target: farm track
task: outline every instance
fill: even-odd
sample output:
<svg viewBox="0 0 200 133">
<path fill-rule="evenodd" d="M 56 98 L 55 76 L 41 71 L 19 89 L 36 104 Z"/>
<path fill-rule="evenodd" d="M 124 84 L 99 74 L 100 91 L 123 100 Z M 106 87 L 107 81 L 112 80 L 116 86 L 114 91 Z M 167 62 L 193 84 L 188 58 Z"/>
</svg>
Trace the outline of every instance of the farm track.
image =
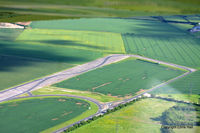
<svg viewBox="0 0 200 133">
<path fill-rule="evenodd" d="M 50 76 L 44 77 L 27 83 L 5 90 L 0 92 L 0 102 L 7 101 L 7 100 L 23 98 L 30 97 L 51 96 L 64 96 L 78 98 L 90 101 L 94 103 L 99 107 L 98 112 L 88 117 L 78 121 L 63 128 L 56 131 L 54 133 L 58 133 L 62 132 L 69 127 L 73 126 L 74 124 L 78 123 L 83 120 L 87 120 L 94 116 L 99 114 L 104 110 L 105 110 L 104 106 L 108 107 L 105 109 L 109 109 L 119 105 L 120 104 L 128 102 L 136 98 L 137 98 L 143 94 L 151 91 L 161 87 L 170 83 L 191 73 L 197 70 L 195 69 L 170 63 L 157 60 L 145 57 L 138 55 L 130 55 L 117 54 L 113 55 L 110 55 L 85 64 L 79 65 L 75 67 L 66 70 L 53 74 Z M 133 57 L 144 60 L 152 62 L 182 69 L 187 70 L 184 74 L 162 83 L 149 89 L 149 90 L 142 93 L 131 98 L 120 101 L 111 102 L 103 104 L 94 99 L 86 97 L 81 96 L 62 94 L 64 95 L 38 95 L 36 96 L 29 93 L 33 90 L 39 89 L 43 87 L 51 85 L 56 83 L 73 77 L 81 74 L 95 69 L 109 64 L 117 62 L 124 59 L 128 58 L 129 57 Z M 15 97 L 28 92 L 29 96 L 21 97 Z"/>
</svg>

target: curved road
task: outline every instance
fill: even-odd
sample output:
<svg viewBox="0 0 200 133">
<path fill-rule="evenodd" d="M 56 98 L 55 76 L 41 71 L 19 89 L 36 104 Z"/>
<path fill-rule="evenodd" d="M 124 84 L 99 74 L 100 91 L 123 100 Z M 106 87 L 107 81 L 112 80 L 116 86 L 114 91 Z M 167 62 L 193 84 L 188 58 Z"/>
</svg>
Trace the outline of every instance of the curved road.
<svg viewBox="0 0 200 133">
<path fill-rule="evenodd" d="M 94 114 L 87 117 L 76 122 L 66 126 L 67 127 L 64 127 L 56 131 L 55 132 L 55 133 L 59 133 L 64 131 L 66 129 L 74 125 L 74 124 L 81 123 L 79 122 L 87 120 L 89 119 L 96 115 L 99 115 L 97 114 L 101 113 L 102 108 L 102 104 L 100 104 L 97 100 L 87 97 L 73 95 L 63 94 L 55 94 L 53 95 L 35 95 L 27 96 L 12 98 L 15 99 L 27 98 L 34 97 L 43 97 L 48 96 L 46 97 L 53 96 L 64 96 L 69 97 L 78 98 L 93 102 L 94 103 L 98 106 L 98 111 Z"/>
</svg>

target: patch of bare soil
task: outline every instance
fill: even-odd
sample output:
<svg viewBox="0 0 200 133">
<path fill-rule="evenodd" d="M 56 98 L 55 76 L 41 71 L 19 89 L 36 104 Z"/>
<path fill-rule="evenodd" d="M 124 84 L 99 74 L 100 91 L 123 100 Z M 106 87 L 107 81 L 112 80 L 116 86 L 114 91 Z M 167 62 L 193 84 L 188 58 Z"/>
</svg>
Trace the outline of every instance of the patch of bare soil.
<svg viewBox="0 0 200 133">
<path fill-rule="evenodd" d="M 117 79 L 120 80 L 124 82 L 129 81 L 127 80 L 131 80 L 128 78 L 124 79 L 122 78 Z"/>
<path fill-rule="evenodd" d="M 31 21 L 27 21 L 29 22 L 16 22 L 16 24 L 18 24 L 26 26 L 30 25 Z"/>
<path fill-rule="evenodd" d="M 111 94 L 107 94 L 107 96 L 113 96 Z"/>
<path fill-rule="evenodd" d="M 78 105 L 82 105 L 82 103 L 77 102 L 76 104 Z"/>
<path fill-rule="evenodd" d="M 109 83 L 105 83 L 96 87 L 93 87 L 92 90 L 94 90 L 101 87 L 105 86 L 112 83 L 113 82 L 107 82 Z"/>
<path fill-rule="evenodd" d="M 61 115 L 64 116 L 65 116 L 72 113 L 72 110 L 71 112 L 67 112 Z"/>
<path fill-rule="evenodd" d="M 139 94 L 145 91 L 144 89 L 139 89 L 141 90 L 135 93 L 138 94 Z"/>
<path fill-rule="evenodd" d="M 66 101 L 66 99 L 58 99 L 58 101 L 62 102 Z"/>
<path fill-rule="evenodd" d="M 132 95 L 127 95 L 123 98 L 127 99 L 132 97 Z"/>
<path fill-rule="evenodd" d="M 54 118 L 50 120 L 56 121 L 54 120 L 58 120 L 58 118 Z"/>
</svg>

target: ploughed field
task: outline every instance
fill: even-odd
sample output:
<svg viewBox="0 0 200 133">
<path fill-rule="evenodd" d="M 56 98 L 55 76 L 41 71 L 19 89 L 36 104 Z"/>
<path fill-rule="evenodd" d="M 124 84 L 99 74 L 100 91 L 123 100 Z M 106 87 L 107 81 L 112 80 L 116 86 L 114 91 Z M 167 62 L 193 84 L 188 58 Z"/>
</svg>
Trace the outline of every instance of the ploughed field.
<svg viewBox="0 0 200 133">
<path fill-rule="evenodd" d="M 0 118 L 1 116 L 0 126 L 1 132 L 13 132 L 18 133 L 27 132 L 31 133 L 40 132 L 44 130 L 52 127 L 62 123 L 76 117 L 80 115 L 87 110 L 90 106 L 90 104 L 84 101 L 76 99 L 62 97 L 58 97 L 48 98 L 41 97 L 37 98 L 32 98 L 16 100 L 15 101 L 2 103 L 0 105 Z"/>
<path fill-rule="evenodd" d="M 129 58 L 120 62 L 105 66 L 88 72 L 72 78 L 56 84 L 54 86 L 58 87 L 78 90 L 102 93 L 108 95 L 123 97 L 129 95 L 134 95 L 149 89 L 154 86 L 180 75 L 184 73 L 183 71 L 178 70 L 159 65 L 155 63 L 137 59 L 133 58 Z"/>
</svg>

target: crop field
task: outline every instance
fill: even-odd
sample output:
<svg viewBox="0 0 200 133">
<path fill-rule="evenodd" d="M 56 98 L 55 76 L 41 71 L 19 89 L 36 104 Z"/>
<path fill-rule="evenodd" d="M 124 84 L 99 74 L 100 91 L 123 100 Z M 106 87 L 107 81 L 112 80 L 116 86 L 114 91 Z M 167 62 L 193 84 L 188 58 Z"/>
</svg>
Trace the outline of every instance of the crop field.
<svg viewBox="0 0 200 133">
<path fill-rule="evenodd" d="M 25 99 L 12 102 L 1 103 L 0 106 L 0 118 L 1 116 L 0 126 L 1 132 L 12 132 L 14 131 L 15 133 L 28 132 L 32 133 L 39 132 L 62 123 L 69 120 L 74 118 L 80 115 L 84 112 L 90 107 L 89 103 L 86 102 L 81 100 L 69 98 L 62 97 L 46 98 L 41 97 L 39 98 L 29 99 Z"/>
<path fill-rule="evenodd" d="M 115 18 L 111 19 L 105 18 L 92 18 L 90 19 L 68 20 L 41 21 L 34 22 L 30 25 L 33 29 L 38 28 L 45 29 L 49 28 L 50 29 L 58 29 L 77 30 L 81 30 L 85 31 L 89 30 L 91 31 L 110 32 L 121 33 L 126 51 L 129 54 L 138 54 L 152 58 L 165 61 L 196 68 L 199 67 L 200 61 L 200 55 L 198 54 L 200 49 L 199 43 L 199 38 L 195 37 L 196 36 L 190 34 L 187 30 L 193 27 L 187 24 L 175 24 L 160 22 L 151 18 L 145 18 L 148 20 L 143 20 L 139 18 L 127 19 L 123 19 Z M 174 19 L 179 18 L 174 16 L 172 17 L 168 16 L 167 19 L 170 18 Z M 112 25 L 112 27 L 109 26 Z"/>
<path fill-rule="evenodd" d="M 172 35 L 170 36 L 177 35 L 186 35 L 186 33 L 182 32 L 178 29 L 166 23 L 161 22 L 158 20 L 154 18 L 150 17 L 136 17 L 134 18 L 87 18 L 58 20 L 47 21 L 49 20 L 43 21 L 36 21 L 32 22 L 30 27 L 34 29 L 36 28 L 41 29 L 62 29 L 71 30 L 92 31 L 112 32 L 117 33 L 131 33 L 143 35 L 151 35 L 149 34 L 156 35 L 160 35 L 167 36 Z"/>
<path fill-rule="evenodd" d="M 171 23 L 170 25 L 177 27 L 175 28 L 179 28 L 179 29 L 184 31 L 185 32 L 189 30 L 187 29 L 191 29 L 193 26 L 194 25 L 184 24 L 176 23 Z M 193 35 L 195 34 L 191 33 L 187 32 L 189 33 L 188 34 Z"/>
<path fill-rule="evenodd" d="M 121 39 L 121 34 L 115 33 L 100 32 L 88 31 L 78 31 L 66 30 L 46 29 L 28 29 L 30 30 L 25 30 L 17 39 L 17 41 L 27 42 L 31 44 L 51 45 L 55 46 L 60 47 L 60 46 L 64 48 L 67 47 L 79 49 L 83 49 L 97 51 L 102 52 L 121 53 L 125 53 L 123 42 L 122 37 Z"/>
<path fill-rule="evenodd" d="M 161 83 L 177 76 L 184 73 L 183 71 L 173 69 L 169 68 L 153 63 L 133 58 L 130 58 L 123 61 L 106 66 L 83 74 L 67 80 L 56 84 L 53 86 L 64 88 L 79 90 L 84 91 L 97 92 L 108 95 L 117 96 L 121 96 L 134 95 L 137 93 L 151 88 L 151 87 Z"/>
<path fill-rule="evenodd" d="M 194 102 L 198 102 L 198 100 L 200 97 L 200 81 L 199 83 L 200 75 L 200 71 L 197 71 L 187 76 L 177 80 L 171 83 L 166 86 L 164 86 L 151 92 L 153 94 L 164 95 L 168 95 L 177 99 L 183 99 L 190 100 Z"/>
<path fill-rule="evenodd" d="M 31 28 L 36 29 L 34 28 L 43 29 L 61 29 L 72 30 L 91 31 L 109 32 L 120 33 L 129 33 L 138 32 L 142 33 L 143 31 L 139 30 L 143 28 L 155 29 L 153 28 L 159 29 L 156 27 L 146 27 L 151 24 L 153 25 L 151 26 L 156 25 L 158 24 L 154 24 L 154 21 L 148 21 L 133 19 L 128 19 L 110 18 L 80 18 L 82 19 L 61 20 L 43 21 L 35 21 L 31 23 Z M 163 28 L 161 27 L 163 30 L 164 28 L 163 26 Z"/>
<path fill-rule="evenodd" d="M 91 132 L 100 133 L 104 132 L 115 133 L 117 132 L 122 133 L 131 133 L 136 132 L 143 133 L 147 132 L 156 133 L 160 133 L 160 126 L 161 128 L 160 121 L 159 121 L 153 118 L 155 118 L 161 116 L 164 111 L 169 108 L 175 105 L 175 103 L 162 100 L 154 99 L 144 99 L 126 107 L 117 111 L 107 115 L 102 118 L 100 118 L 91 123 L 81 127 L 71 132 L 74 133 L 93 133 Z"/>
<path fill-rule="evenodd" d="M 189 21 L 195 22 L 199 22 L 200 20 L 200 15 L 190 15 L 186 17 L 190 20 Z"/>
<path fill-rule="evenodd" d="M 192 67 L 196 67 L 196 68 L 200 66 L 200 57 L 199 52 L 200 50 L 199 39 L 193 37 L 189 35 L 179 35 L 181 34 L 174 36 L 169 34 L 163 35 L 162 34 L 157 36 L 155 35 L 136 35 L 124 34 L 123 36 L 125 47 L 127 53 L 139 54 L 145 56 L 155 59 L 173 63 Z"/>
</svg>

